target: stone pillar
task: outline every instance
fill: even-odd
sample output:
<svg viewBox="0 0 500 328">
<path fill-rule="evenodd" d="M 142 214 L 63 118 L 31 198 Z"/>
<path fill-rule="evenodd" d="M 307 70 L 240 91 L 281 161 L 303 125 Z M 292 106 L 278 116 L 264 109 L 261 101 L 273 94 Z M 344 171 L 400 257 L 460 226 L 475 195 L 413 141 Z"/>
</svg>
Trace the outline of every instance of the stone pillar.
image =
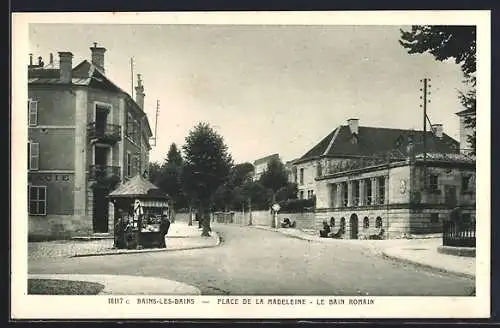
<svg viewBox="0 0 500 328">
<path fill-rule="evenodd" d="M 370 177 L 372 189 L 372 204 L 374 205 L 378 203 L 377 196 L 378 198 L 377 180 L 377 178 L 373 178 L 375 177 L 371 178 Z"/>
<path fill-rule="evenodd" d="M 348 181 L 347 184 L 348 184 L 347 187 L 348 193 L 347 206 L 349 207 L 353 205 L 353 183 L 352 181 Z"/>
<path fill-rule="evenodd" d="M 359 204 L 357 205 L 361 206 L 365 205 L 365 181 L 366 180 L 363 179 L 359 180 Z"/>
<path fill-rule="evenodd" d="M 87 157 L 87 136 L 86 132 L 87 126 L 87 93 L 83 90 L 75 90 L 75 140 L 74 147 L 75 151 L 74 160 L 74 166 L 75 170 L 74 179 L 74 191 L 73 196 L 74 200 L 74 215 L 87 221 L 85 225 L 88 229 L 92 229 L 92 217 L 88 217 L 86 209 L 87 205 L 87 177 L 86 172 L 88 168 Z"/>
</svg>

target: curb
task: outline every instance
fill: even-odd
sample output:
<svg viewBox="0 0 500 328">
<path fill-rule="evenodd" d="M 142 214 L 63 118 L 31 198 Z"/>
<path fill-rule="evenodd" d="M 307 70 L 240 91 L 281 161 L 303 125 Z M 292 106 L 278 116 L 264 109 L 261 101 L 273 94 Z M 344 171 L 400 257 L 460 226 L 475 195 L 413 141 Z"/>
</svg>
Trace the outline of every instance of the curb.
<svg viewBox="0 0 500 328">
<path fill-rule="evenodd" d="M 221 243 L 221 238 L 218 232 L 213 231 L 214 235 L 212 238 L 216 240 L 215 245 L 201 246 L 196 246 L 173 249 L 164 248 L 160 249 L 147 249 L 131 250 L 127 250 L 116 252 L 107 252 L 95 253 L 81 254 L 77 254 L 70 256 L 70 258 L 89 257 L 101 256 L 130 254 L 145 253 L 170 252 L 177 251 L 189 250 L 200 249 L 218 247 Z"/>
<path fill-rule="evenodd" d="M 436 272 L 443 273 L 456 276 L 458 277 L 471 279 L 475 279 L 475 275 L 463 272 L 456 271 L 438 267 L 432 265 L 426 264 L 412 260 L 393 255 L 388 254 L 387 251 L 382 250 L 381 253 L 382 257 L 402 263 L 411 264 L 411 265 L 431 270 Z"/>
</svg>

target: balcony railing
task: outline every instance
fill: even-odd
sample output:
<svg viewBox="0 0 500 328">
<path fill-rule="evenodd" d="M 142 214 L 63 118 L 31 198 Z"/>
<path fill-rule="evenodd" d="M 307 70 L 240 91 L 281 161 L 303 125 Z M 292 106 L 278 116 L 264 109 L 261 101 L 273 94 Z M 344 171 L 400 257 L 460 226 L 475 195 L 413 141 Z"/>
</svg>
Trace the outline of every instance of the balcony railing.
<svg viewBox="0 0 500 328">
<path fill-rule="evenodd" d="M 110 142 L 113 143 L 121 140 L 121 126 L 112 124 L 103 124 L 94 122 L 88 123 L 87 132 L 88 136 L 90 140 L 106 142 Z"/>
<path fill-rule="evenodd" d="M 89 179 L 92 180 L 99 180 L 108 178 L 112 176 L 120 176 L 120 167 L 118 166 L 93 165 L 92 165 L 91 165 L 89 169 Z"/>
</svg>

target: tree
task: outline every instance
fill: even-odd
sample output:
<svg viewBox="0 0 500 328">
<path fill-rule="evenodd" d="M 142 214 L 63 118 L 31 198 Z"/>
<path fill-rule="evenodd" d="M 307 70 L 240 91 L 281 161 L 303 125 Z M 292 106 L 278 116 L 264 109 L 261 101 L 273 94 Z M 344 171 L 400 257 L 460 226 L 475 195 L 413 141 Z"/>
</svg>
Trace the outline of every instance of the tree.
<svg viewBox="0 0 500 328">
<path fill-rule="evenodd" d="M 156 162 L 150 162 L 149 165 L 149 181 L 154 184 L 158 186 L 159 186 L 160 182 L 162 178 L 162 168 L 160 164 Z"/>
<path fill-rule="evenodd" d="M 150 180 L 160 188 L 164 192 L 169 195 L 176 205 L 176 207 L 183 204 L 184 197 L 182 190 L 181 178 L 182 172 L 183 162 L 181 153 L 179 152 L 175 143 L 171 143 L 170 147 L 165 160 L 161 167 L 155 162 L 150 169 Z"/>
<path fill-rule="evenodd" d="M 411 54 L 420 53 L 431 53 L 439 62 L 453 58 L 460 66 L 465 78 L 465 83 L 468 89 L 466 92 L 459 92 L 459 98 L 464 109 L 469 109 L 473 114 L 465 119 L 466 127 L 472 128 L 473 134 L 467 137 L 467 141 L 471 144 L 474 155 L 476 144 L 476 121 L 475 117 L 476 107 L 476 26 L 428 26 L 414 25 L 409 32 L 401 30 L 401 35 L 400 44 Z"/>
<path fill-rule="evenodd" d="M 259 180 L 263 186 L 269 189 L 272 193 L 272 203 L 276 203 L 276 194 L 278 190 L 287 184 L 288 180 L 288 174 L 282 162 L 278 159 L 272 159 L 268 164 L 267 168 L 262 174 Z M 271 227 L 275 227 L 275 223 L 273 219 Z"/>
<path fill-rule="evenodd" d="M 209 236 L 210 226 L 210 201 L 218 188 L 227 181 L 228 175 L 233 164 L 231 156 L 222 136 L 212 129 L 208 123 L 198 123 L 190 132 L 183 147 L 184 155 L 184 189 L 198 201 L 199 211 L 201 215 L 203 229 L 202 236 Z"/>
<path fill-rule="evenodd" d="M 289 182 L 287 182 L 284 186 L 279 189 L 276 194 L 276 199 L 278 202 L 287 200 L 292 199 L 296 199 L 297 197 L 298 191 L 298 187 L 297 183 Z"/>
</svg>

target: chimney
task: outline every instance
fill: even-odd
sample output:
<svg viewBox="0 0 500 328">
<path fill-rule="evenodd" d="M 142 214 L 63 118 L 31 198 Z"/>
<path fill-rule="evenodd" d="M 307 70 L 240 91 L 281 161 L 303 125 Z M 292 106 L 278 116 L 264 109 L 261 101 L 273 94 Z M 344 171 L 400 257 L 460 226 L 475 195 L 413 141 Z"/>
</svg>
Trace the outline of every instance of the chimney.
<svg viewBox="0 0 500 328">
<path fill-rule="evenodd" d="M 432 126 L 432 130 L 435 136 L 440 139 L 443 137 L 443 125 L 441 124 L 433 124 Z"/>
<path fill-rule="evenodd" d="M 70 52 L 58 52 L 59 56 L 60 66 L 60 80 L 64 83 L 70 84 L 72 79 L 72 60 L 73 54 Z"/>
<path fill-rule="evenodd" d="M 410 162 L 414 162 L 415 160 L 415 148 L 413 140 L 413 135 L 410 135 L 408 138 L 407 150 L 407 154 L 409 158 Z"/>
<path fill-rule="evenodd" d="M 51 52 L 49 58 L 49 63 L 52 64 L 53 64 L 53 55 Z"/>
<path fill-rule="evenodd" d="M 355 134 L 357 135 L 358 133 L 359 119 L 353 118 L 347 120 L 348 124 L 351 134 Z"/>
<path fill-rule="evenodd" d="M 33 55 L 31 52 L 29 55 L 30 61 L 29 62 L 29 66 L 32 67 L 33 65 Z"/>
<path fill-rule="evenodd" d="M 144 100 L 145 96 L 144 91 L 144 86 L 142 85 L 141 74 L 137 74 L 137 81 L 138 85 L 135 87 L 136 95 L 136 102 L 141 109 L 144 110 Z"/>
<path fill-rule="evenodd" d="M 97 47 L 97 43 L 95 41 L 93 47 L 90 48 L 91 52 L 91 60 L 92 64 L 99 68 L 102 72 L 103 73 L 105 73 L 104 59 L 104 55 L 106 51 L 106 49 L 102 47 Z"/>
<path fill-rule="evenodd" d="M 38 65 L 39 67 L 43 67 L 44 65 L 44 63 L 41 56 L 39 56 L 38 59 Z"/>
</svg>

